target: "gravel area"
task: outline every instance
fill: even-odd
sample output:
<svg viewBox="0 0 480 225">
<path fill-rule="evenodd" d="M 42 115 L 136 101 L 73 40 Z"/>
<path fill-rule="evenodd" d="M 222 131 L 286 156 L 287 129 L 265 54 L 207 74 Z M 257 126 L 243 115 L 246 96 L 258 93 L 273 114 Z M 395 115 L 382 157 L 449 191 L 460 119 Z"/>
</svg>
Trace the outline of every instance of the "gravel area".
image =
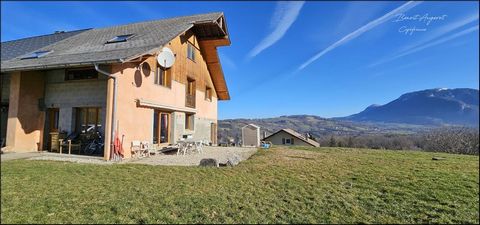
<svg viewBox="0 0 480 225">
<path fill-rule="evenodd" d="M 145 158 L 137 159 L 132 159 L 127 161 L 123 161 L 123 163 L 131 163 L 153 165 L 159 165 L 182 166 L 198 166 L 201 160 L 207 158 L 212 158 L 216 159 L 218 163 L 227 163 L 227 158 L 237 156 L 241 162 L 251 157 L 257 150 L 257 148 L 226 147 L 214 147 L 208 146 L 203 148 L 205 152 L 186 155 L 158 155 Z"/>
<path fill-rule="evenodd" d="M 199 166 L 201 159 L 210 158 L 216 159 L 219 164 L 226 164 L 228 159 L 233 157 L 239 161 L 243 161 L 251 157 L 257 150 L 256 148 L 226 147 L 216 147 L 206 146 L 203 153 L 197 153 L 177 156 L 176 154 L 170 155 L 157 155 L 145 158 L 137 159 L 125 159 L 120 162 L 105 161 L 102 157 L 62 154 L 46 152 L 34 152 L 22 153 L 8 152 L 1 155 L 1 161 L 13 160 L 16 159 L 39 160 L 61 161 L 68 162 L 94 164 L 99 164 L 108 165 L 118 163 L 129 163 L 140 164 L 155 165 L 178 166 Z"/>
</svg>

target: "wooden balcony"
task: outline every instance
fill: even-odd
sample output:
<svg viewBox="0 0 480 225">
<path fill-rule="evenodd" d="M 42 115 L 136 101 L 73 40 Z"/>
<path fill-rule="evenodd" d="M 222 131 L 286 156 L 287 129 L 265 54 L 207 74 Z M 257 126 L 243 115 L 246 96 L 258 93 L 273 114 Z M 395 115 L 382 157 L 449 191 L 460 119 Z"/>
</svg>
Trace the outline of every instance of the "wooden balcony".
<svg viewBox="0 0 480 225">
<path fill-rule="evenodd" d="M 185 102 L 185 106 L 187 107 L 194 108 L 196 107 L 195 102 L 196 104 L 196 96 L 194 95 L 187 94 L 186 97 Z"/>
</svg>

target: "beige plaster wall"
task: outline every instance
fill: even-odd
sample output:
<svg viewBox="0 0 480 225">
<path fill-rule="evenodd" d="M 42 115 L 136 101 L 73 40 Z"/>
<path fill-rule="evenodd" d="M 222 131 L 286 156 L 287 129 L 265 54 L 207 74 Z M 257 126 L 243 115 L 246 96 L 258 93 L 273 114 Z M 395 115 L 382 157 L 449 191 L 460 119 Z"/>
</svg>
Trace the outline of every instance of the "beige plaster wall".
<svg viewBox="0 0 480 225">
<path fill-rule="evenodd" d="M 33 71 L 29 72 L 17 72 L 11 74 L 10 86 L 9 107 L 6 144 L 9 151 L 25 152 L 41 150 L 45 113 L 39 109 L 39 99 L 43 98 L 44 94 L 44 89 L 45 79 L 44 72 L 40 71 Z"/>
<path fill-rule="evenodd" d="M 179 36 L 166 45 L 176 54 L 176 61 L 171 69 L 172 77 L 172 82 L 170 88 L 154 84 L 154 76 L 156 68 L 156 56 L 150 57 L 141 62 L 133 63 L 117 64 L 112 66 L 112 74 L 117 77 L 117 97 L 116 120 L 114 124 L 118 124 L 119 137 L 123 137 L 123 148 L 125 151 L 125 157 L 131 157 L 130 147 L 133 140 L 146 140 L 151 142 L 153 138 L 153 119 L 154 107 L 140 106 L 136 100 L 141 99 L 159 105 L 164 105 L 187 110 L 195 110 L 195 128 L 193 132 L 194 136 L 199 139 L 210 139 L 210 123 L 217 123 L 217 100 L 213 85 L 205 62 L 199 50 L 196 50 L 196 58 L 195 62 L 186 58 L 187 46 L 186 36 Z M 171 142 L 177 140 L 184 130 L 184 122 L 185 116 L 183 110 L 178 110 L 171 114 Z M 186 90 L 185 83 L 187 76 L 196 79 L 196 105 L 195 109 L 185 107 L 185 94 Z M 212 88 L 213 96 L 211 101 L 205 99 L 205 88 L 207 85 Z M 189 36 L 191 42 L 196 43 L 194 36 Z"/>
</svg>

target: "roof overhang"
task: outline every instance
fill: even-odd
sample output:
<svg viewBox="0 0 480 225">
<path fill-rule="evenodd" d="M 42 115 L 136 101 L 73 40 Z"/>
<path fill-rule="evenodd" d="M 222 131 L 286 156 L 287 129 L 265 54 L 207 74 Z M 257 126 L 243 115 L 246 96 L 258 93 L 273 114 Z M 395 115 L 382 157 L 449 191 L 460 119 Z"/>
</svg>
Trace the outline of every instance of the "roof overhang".
<svg viewBox="0 0 480 225">
<path fill-rule="evenodd" d="M 20 71 L 28 71 L 39 70 L 56 69 L 60 69 L 73 67 L 88 66 L 92 66 L 95 64 L 108 64 L 119 63 L 123 61 L 121 59 L 115 60 L 117 59 L 113 60 L 107 60 L 99 61 L 71 63 L 65 64 L 58 64 L 44 65 L 32 66 L 13 68 L 5 68 L 7 69 L 1 68 L 0 72 L 4 73 Z"/>
<path fill-rule="evenodd" d="M 196 35 L 199 41 L 200 48 L 203 56 L 205 60 L 212 79 L 213 84 L 219 100 L 230 100 L 230 97 L 226 82 L 218 54 L 217 47 L 222 46 L 228 46 L 231 44 L 226 24 L 224 15 L 222 14 L 218 19 L 211 21 L 196 21 L 192 29 Z"/>
</svg>

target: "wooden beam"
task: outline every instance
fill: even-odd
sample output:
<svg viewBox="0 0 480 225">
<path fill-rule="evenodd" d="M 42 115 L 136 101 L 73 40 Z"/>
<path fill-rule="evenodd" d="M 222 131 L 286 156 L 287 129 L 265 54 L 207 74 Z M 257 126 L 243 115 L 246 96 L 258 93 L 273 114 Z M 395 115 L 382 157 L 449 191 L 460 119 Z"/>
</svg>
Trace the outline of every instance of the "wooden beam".
<svg viewBox="0 0 480 225">
<path fill-rule="evenodd" d="M 211 47 L 224 46 L 228 46 L 231 44 L 230 40 L 228 36 L 223 37 L 225 38 L 207 39 L 200 39 L 199 42 L 202 45 L 206 47 Z"/>
</svg>

